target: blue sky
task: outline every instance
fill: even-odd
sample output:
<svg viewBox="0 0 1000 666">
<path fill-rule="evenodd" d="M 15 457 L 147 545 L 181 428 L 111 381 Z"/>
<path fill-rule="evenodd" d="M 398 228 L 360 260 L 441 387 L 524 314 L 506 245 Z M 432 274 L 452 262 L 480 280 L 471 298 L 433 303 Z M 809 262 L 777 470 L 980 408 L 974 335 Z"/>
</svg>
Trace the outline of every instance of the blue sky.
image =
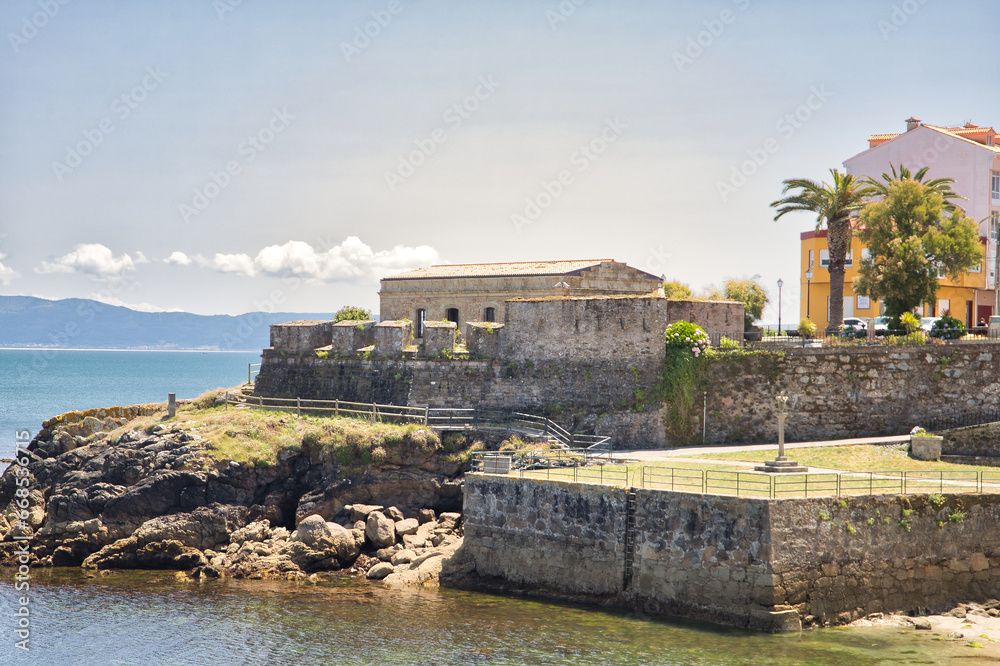
<svg viewBox="0 0 1000 666">
<path fill-rule="evenodd" d="M 769 203 L 780 196 L 784 177 L 820 178 L 865 147 L 869 133 L 901 131 L 909 115 L 940 126 L 971 121 L 996 126 L 1000 88 L 993 81 L 1000 48 L 994 29 L 1000 9 L 988 0 L 847 1 L 835 3 L 751 0 L 690 2 L 544 0 L 495 2 L 187 0 L 164 2 L 9 0 L 0 6 L 0 293 L 93 298 L 143 308 L 231 314 L 257 309 L 324 312 L 348 303 L 376 308 L 379 276 L 427 264 L 609 257 L 698 287 L 758 273 L 776 301 L 779 276 L 789 305 L 799 295 L 798 233 L 815 225 L 806 214 L 774 221 Z"/>
</svg>

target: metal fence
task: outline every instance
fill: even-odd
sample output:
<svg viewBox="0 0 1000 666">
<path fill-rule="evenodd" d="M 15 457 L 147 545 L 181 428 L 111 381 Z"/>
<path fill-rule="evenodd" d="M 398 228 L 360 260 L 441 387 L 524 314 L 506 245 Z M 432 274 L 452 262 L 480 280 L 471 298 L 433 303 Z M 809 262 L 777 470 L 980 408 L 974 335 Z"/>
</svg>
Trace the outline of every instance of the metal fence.
<svg viewBox="0 0 1000 666">
<path fill-rule="evenodd" d="M 505 410 L 413 407 L 372 403 L 296 398 L 275 398 L 226 392 L 224 396 L 227 405 L 236 405 L 259 409 L 313 413 L 321 413 L 393 423 L 412 423 L 421 424 L 435 430 L 491 430 L 525 434 L 550 440 L 565 448 L 588 448 L 594 451 L 603 450 L 610 452 L 613 448 L 610 438 L 606 436 L 573 433 L 545 417 Z"/>
<path fill-rule="evenodd" d="M 547 457 L 539 455 L 531 465 L 517 466 L 517 455 L 528 456 L 525 452 L 505 457 L 512 457 L 511 465 L 491 466 L 488 459 L 497 453 L 474 454 L 473 472 L 492 475 L 545 480 L 559 480 L 617 486 L 740 497 L 772 498 L 807 497 L 835 497 L 886 494 L 967 493 L 1000 492 L 1000 471 L 927 470 L 781 474 L 668 467 L 627 464 L 621 461 L 574 459 L 567 457 L 545 468 Z"/>
<path fill-rule="evenodd" d="M 820 331 L 808 336 L 802 336 L 796 329 L 765 326 L 753 331 L 716 331 L 708 333 L 712 347 L 717 349 L 795 347 L 862 346 L 884 346 L 919 345 L 942 341 L 934 337 L 927 331 L 919 331 L 909 334 L 904 330 L 868 330 L 848 328 L 833 332 Z M 968 330 L 962 337 L 943 341 L 950 344 L 958 344 L 970 342 L 1000 342 L 1000 331 L 990 332 L 988 328 L 975 327 Z"/>
</svg>

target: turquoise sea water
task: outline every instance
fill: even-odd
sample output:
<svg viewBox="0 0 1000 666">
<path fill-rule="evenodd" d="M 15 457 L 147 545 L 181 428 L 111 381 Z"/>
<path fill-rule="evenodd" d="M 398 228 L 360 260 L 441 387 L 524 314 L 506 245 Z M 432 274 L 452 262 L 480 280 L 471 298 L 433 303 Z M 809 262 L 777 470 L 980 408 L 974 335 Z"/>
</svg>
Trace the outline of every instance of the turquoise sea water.
<svg viewBox="0 0 1000 666">
<path fill-rule="evenodd" d="M 168 393 L 175 392 L 179 399 L 192 398 L 212 388 L 234 386 L 246 382 L 248 363 L 260 363 L 260 354 L 252 352 L 169 352 L 135 351 L 21 350 L 0 349 L 0 457 L 10 457 L 14 447 L 15 429 L 30 429 L 33 436 L 41 427 L 42 421 L 69 410 L 165 401 Z"/>
<path fill-rule="evenodd" d="M 935 642 L 932 636 L 890 629 L 809 631 L 797 636 L 772 636 L 603 611 L 599 609 L 448 590 L 392 590 L 364 581 L 318 584 L 265 581 L 212 580 L 199 583 L 179 581 L 173 572 L 119 572 L 87 580 L 79 569 L 40 572 L 32 583 L 29 653 L 14 648 L 11 613 L 0 614 L 0 663 L 58 665 L 249 664 L 280 665 L 577 665 L 832 665 L 992 663 L 984 650 L 965 647 L 963 642 Z M 14 607 L 13 586 L 0 580 L 0 600 L 6 610 Z"/>
</svg>

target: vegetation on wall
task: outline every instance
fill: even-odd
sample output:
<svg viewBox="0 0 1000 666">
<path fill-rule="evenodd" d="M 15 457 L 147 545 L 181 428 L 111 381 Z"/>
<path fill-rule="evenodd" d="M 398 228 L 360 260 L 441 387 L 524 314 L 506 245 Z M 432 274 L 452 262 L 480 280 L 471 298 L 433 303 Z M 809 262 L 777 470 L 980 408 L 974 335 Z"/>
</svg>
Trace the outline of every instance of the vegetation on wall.
<svg viewBox="0 0 1000 666">
<path fill-rule="evenodd" d="M 371 311 L 367 309 L 355 306 L 344 306 L 335 313 L 334 318 L 335 323 L 343 321 L 357 321 L 372 320 L 373 316 Z"/>
</svg>

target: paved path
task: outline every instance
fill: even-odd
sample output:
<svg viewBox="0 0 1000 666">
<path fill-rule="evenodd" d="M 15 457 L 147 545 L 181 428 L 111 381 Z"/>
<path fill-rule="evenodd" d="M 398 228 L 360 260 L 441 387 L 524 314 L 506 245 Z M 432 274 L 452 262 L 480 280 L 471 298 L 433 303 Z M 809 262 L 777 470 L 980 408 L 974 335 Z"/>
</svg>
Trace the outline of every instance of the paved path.
<svg viewBox="0 0 1000 666">
<path fill-rule="evenodd" d="M 624 458 L 641 461 L 657 461 L 701 455 L 745 451 L 761 451 L 777 449 L 777 443 L 770 444 L 746 445 L 724 445 L 681 447 L 666 449 L 614 451 L 614 458 Z M 840 446 L 864 444 L 881 444 L 909 442 L 909 434 L 898 436 L 874 437 L 825 441 L 788 443 L 784 444 L 786 449 L 821 447 L 826 446 Z"/>
</svg>

